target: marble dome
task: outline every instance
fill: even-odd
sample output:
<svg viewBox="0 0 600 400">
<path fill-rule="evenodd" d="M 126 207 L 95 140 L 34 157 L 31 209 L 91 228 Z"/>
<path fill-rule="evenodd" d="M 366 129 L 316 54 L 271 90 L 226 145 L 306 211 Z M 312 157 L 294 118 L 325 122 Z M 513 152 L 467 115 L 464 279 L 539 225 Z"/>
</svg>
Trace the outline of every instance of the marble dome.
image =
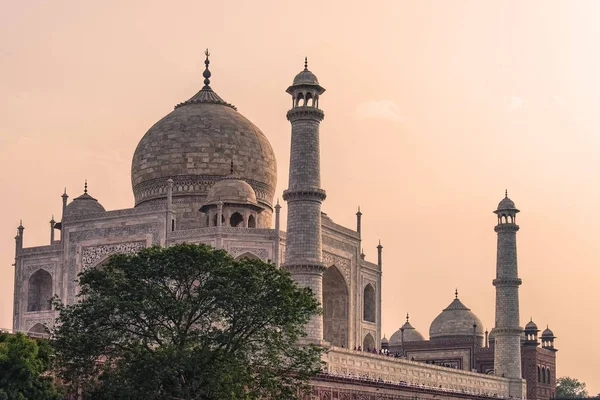
<svg viewBox="0 0 600 400">
<path fill-rule="evenodd" d="M 177 105 L 174 110 L 151 127 L 138 144 L 133 157 L 132 166 L 132 184 L 136 206 L 153 201 L 166 199 L 167 179 L 173 179 L 173 198 L 193 198 L 193 201 L 201 201 L 206 197 L 211 186 L 229 173 L 232 161 L 239 179 L 248 183 L 255 191 L 258 202 L 268 207 L 272 206 L 277 177 L 275 156 L 270 143 L 258 127 L 237 111 L 235 107 L 221 99 L 209 86 L 208 59 L 206 59 L 205 86 L 189 100 Z"/>
<path fill-rule="evenodd" d="M 227 204 L 257 205 L 257 201 L 254 190 L 247 182 L 232 177 L 230 178 L 225 178 L 219 181 L 212 186 L 208 193 L 205 204 L 208 205 L 218 204 L 220 202 Z"/>
<path fill-rule="evenodd" d="M 65 211 L 65 217 L 73 216 L 77 216 L 93 214 L 102 213 L 106 211 L 104 207 L 94 198 L 88 194 L 87 190 L 80 196 L 74 199 L 66 206 Z"/>
<path fill-rule="evenodd" d="M 422 334 L 417 331 L 410 323 L 407 316 L 407 320 L 404 325 L 391 336 L 389 340 L 389 346 L 397 346 L 402 344 L 402 330 L 404 330 L 404 339 L 403 337 L 404 342 L 410 342 L 423 341 L 425 340 Z"/>
<path fill-rule="evenodd" d="M 478 337 L 483 337 L 483 325 L 480 319 L 456 297 L 452 303 L 437 316 L 431 324 L 429 332 L 430 339 L 448 339 L 466 337 L 473 338 L 473 325 L 476 324 L 475 335 Z"/>
</svg>

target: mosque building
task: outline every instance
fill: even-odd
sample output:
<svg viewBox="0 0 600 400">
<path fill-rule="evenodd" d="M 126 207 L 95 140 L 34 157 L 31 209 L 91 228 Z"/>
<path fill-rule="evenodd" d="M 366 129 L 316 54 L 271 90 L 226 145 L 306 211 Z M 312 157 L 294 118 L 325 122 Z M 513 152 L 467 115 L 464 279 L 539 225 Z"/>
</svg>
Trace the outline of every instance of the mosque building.
<svg viewBox="0 0 600 400">
<path fill-rule="evenodd" d="M 306 342 L 329 346 L 324 373 L 314 378 L 311 399 L 397 399 L 408 394 L 422 398 L 517 398 L 544 399 L 553 394 L 555 382 L 554 334 L 548 329 L 543 332 L 539 348 L 537 326 L 530 321 L 524 332 L 519 324 L 516 243 L 516 207 L 507 196 L 498 206 L 498 259 L 496 280 L 496 326 L 484 341 L 481 321 L 457 297 L 431 324 L 428 341 L 408 322 L 388 340 L 381 333 L 382 244 L 377 245 L 377 262 L 369 262 L 362 253 L 360 209 L 353 229 L 338 224 L 320 210 L 327 197 L 320 181 L 319 126 L 324 117 L 319 98 L 326 92 L 306 63 L 286 91 L 293 98 L 287 116 L 291 126 L 289 186 L 281 195 L 287 206 L 287 232 L 280 230 L 280 203 L 274 201 L 277 176 L 276 156 L 265 134 L 231 104 L 222 99 L 211 87 L 208 50 L 202 89 L 153 125 L 141 139 L 133 156 L 131 177 L 135 203 L 132 208 L 107 211 L 89 191 L 86 183 L 82 194 L 70 201 L 66 190 L 62 197 L 62 216 L 59 223 L 51 219 L 49 245 L 24 247 L 24 225 L 18 225 L 16 240 L 13 330 L 40 333 L 53 324 L 56 314 L 48 300 L 56 295 L 67 304 L 74 303 L 79 289 L 75 278 L 83 269 L 101 266 L 113 253 L 133 253 L 152 245 L 168 246 L 179 243 L 203 243 L 228 252 L 235 258 L 257 258 L 287 269 L 300 285 L 310 287 L 323 305 L 323 313 L 308 322 Z M 388 357 L 374 349 L 388 348 Z"/>
</svg>

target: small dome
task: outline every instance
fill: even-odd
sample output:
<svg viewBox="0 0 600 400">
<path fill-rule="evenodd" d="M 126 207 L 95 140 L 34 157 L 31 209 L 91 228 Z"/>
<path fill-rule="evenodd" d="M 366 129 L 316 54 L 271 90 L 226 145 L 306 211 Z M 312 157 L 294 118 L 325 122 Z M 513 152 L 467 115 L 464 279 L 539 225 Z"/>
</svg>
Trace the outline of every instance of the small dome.
<svg viewBox="0 0 600 400">
<path fill-rule="evenodd" d="M 489 333 L 488 338 L 488 342 L 490 346 L 494 344 L 495 344 L 495 328 L 492 328 Z"/>
<path fill-rule="evenodd" d="M 319 83 L 317 77 L 310 71 L 306 68 L 294 77 L 293 84 L 294 86 L 299 85 L 319 85 Z"/>
<path fill-rule="evenodd" d="M 65 216 L 76 216 L 93 214 L 102 213 L 106 211 L 102 205 L 94 198 L 88 194 L 86 189 L 83 195 L 76 198 L 70 203 L 66 207 L 65 212 Z"/>
<path fill-rule="evenodd" d="M 515 204 L 507 195 L 507 191 L 505 194 L 505 198 L 504 198 L 499 202 L 497 210 L 515 210 L 516 208 Z"/>
<path fill-rule="evenodd" d="M 424 341 L 425 339 L 422 334 L 417 331 L 410 323 L 407 315 L 407 320 L 403 326 L 393 334 L 389 340 L 389 346 L 398 346 L 402 344 L 402 334 L 403 336 L 404 342 L 409 342 Z M 404 332 L 402 333 L 402 329 Z"/>
<path fill-rule="evenodd" d="M 209 205 L 216 204 L 220 201 L 224 203 L 235 204 L 257 205 L 256 195 L 254 189 L 245 181 L 231 177 L 227 177 L 218 181 L 212 186 L 208 192 L 205 205 Z"/>
<path fill-rule="evenodd" d="M 381 340 L 381 342 L 382 344 L 387 343 L 389 343 L 389 341 L 385 336 L 384 334 L 384 336 Z"/>
<path fill-rule="evenodd" d="M 467 337 L 472 338 L 474 333 L 473 325 L 475 324 L 475 335 L 478 337 L 483 337 L 483 325 L 479 318 L 457 298 L 457 293 L 454 301 L 435 318 L 430 327 L 429 333 L 431 339 L 442 339 L 462 337 Z"/>
<path fill-rule="evenodd" d="M 551 330 L 547 327 L 542 333 L 541 337 L 544 338 L 554 338 L 554 334 L 552 330 Z"/>
<path fill-rule="evenodd" d="M 537 326 L 533 321 L 531 318 L 530 322 L 527 323 L 525 327 L 525 331 L 538 331 L 538 327 Z"/>
</svg>

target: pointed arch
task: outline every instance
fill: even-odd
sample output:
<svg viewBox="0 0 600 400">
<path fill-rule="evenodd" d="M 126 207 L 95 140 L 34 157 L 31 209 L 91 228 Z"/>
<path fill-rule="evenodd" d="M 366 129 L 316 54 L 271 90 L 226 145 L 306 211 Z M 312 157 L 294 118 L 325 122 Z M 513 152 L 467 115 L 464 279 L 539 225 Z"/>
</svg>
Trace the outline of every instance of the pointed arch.
<svg viewBox="0 0 600 400">
<path fill-rule="evenodd" d="M 256 219 L 253 214 L 248 217 L 248 228 L 256 228 Z"/>
<path fill-rule="evenodd" d="M 323 308 L 323 319 L 324 339 L 335 346 L 344 347 L 348 347 L 349 307 L 349 298 L 348 289 L 344 277 L 338 268 L 332 264 L 323 274 L 323 284 L 322 288 L 323 292 L 322 304 Z"/>
<path fill-rule="evenodd" d="M 363 303 L 363 320 L 370 322 L 376 322 L 376 302 L 375 289 L 370 283 L 365 286 L 364 290 Z"/>
<path fill-rule="evenodd" d="M 31 335 L 32 336 L 40 337 L 49 335 L 49 331 L 47 327 L 41 323 L 37 323 L 30 328 L 27 333 Z"/>
<path fill-rule="evenodd" d="M 230 226 L 233 227 L 241 227 L 241 226 L 243 223 L 244 219 L 242 215 L 238 212 L 235 212 L 231 215 L 230 220 Z"/>
<path fill-rule="evenodd" d="M 32 274 L 28 281 L 28 296 L 27 311 L 31 312 L 51 310 L 51 306 L 50 301 L 52 297 L 52 277 L 49 272 L 39 268 L 34 274 Z"/>
<path fill-rule="evenodd" d="M 542 367 L 542 383 L 547 383 L 546 380 L 546 368 L 544 367 Z"/>
<path fill-rule="evenodd" d="M 375 341 L 373 337 L 369 332 L 365 337 L 363 341 L 363 351 L 369 351 L 374 349 L 375 347 Z"/>
</svg>

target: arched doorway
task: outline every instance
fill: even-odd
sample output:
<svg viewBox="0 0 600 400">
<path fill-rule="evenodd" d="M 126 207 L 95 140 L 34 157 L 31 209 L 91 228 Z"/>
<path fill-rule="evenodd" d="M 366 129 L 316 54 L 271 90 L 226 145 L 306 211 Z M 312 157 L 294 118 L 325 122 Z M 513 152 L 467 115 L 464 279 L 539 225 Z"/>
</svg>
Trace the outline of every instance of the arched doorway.
<svg viewBox="0 0 600 400">
<path fill-rule="evenodd" d="M 49 272 L 39 268 L 29 279 L 28 284 L 28 296 L 27 311 L 31 312 L 51 310 L 51 306 L 50 301 L 52 297 L 52 278 Z"/>
<path fill-rule="evenodd" d="M 367 284 L 364 290 L 363 303 L 364 301 L 363 308 L 363 320 L 370 322 L 376 322 L 376 307 L 375 290 L 371 284 Z"/>
<path fill-rule="evenodd" d="M 335 346 L 344 347 L 348 347 L 348 318 L 349 298 L 346 284 L 343 276 L 336 266 L 331 266 L 323 273 L 323 317 L 324 339 Z"/>
<path fill-rule="evenodd" d="M 372 351 L 375 347 L 375 341 L 373 337 L 369 332 L 365 337 L 363 341 L 363 351 Z"/>
</svg>

